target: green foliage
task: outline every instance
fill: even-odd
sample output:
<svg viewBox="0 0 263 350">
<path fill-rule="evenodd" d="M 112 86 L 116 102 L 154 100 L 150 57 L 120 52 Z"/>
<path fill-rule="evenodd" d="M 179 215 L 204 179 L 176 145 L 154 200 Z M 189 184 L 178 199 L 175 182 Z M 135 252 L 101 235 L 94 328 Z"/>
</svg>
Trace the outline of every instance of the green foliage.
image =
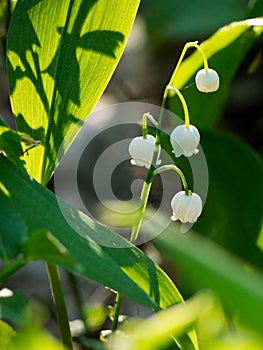
<svg viewBox="0 0 263 350">
<path fill-rule="evenodd" d="M 189 235 L 180 235 L 175 227 L 171 225 L 169 229 L 155 241 L 161 252 L 165 254 L 166 259 L 176 268 L 180 267 L 182 272 L 182 278 L 190 283 L 192 288 L 208 288 L 213 290 L 221 299 L 226 310 L 237 320 L 248 327 L 256 330 L 262 333 L 263 301 L 261 293 L 263 285 L 263 279 L 262 272 L 257 270 L 245 261 L 239 259 L 216 244 L 193 232 Z"/>
<path fill-rule="evenodd" d="M 9 350 L 10 348 L 10 344 L 15 335 L 15 333 L 13 329 L 6 323 L 1 320 L 0 321 L 0 348 L 3 350 Z"/>
<path fill-rule="evenodd" d="M 213 132 L 203 132 L 201 144 L 205 153 L 209 172 L 209 189 L 203 212 L 203 214 L 195 225 L 195 230 L 211 238 L 225 247 L 232 252 L 252 263 L 262 268 L 262 241 L 260 246 L 259 240 L 262 229 L 262 223 L 263 203 L 261 199 L 263 195 L 263 168 L 262 161 L 258 156 L 250 147 L 239 140 L 233 137 Z"/>
<path fill-rule="evenodd" d="M 29 238 L 21 247 L 22 257 L 12 265 L 7 264 L 6 269 L 0 270 L 0 280 L 5 279 L 17 266 L 19 267 L 29 261 L 42 259 L 59 265 L 77 274 L 87 277 L 111 288 L 120 291 L 134 300 L 157 311 L 183 300 L 179 292 L 165 273 L 138 249 L 115 233 L 93 221 L 77 210 L 64 203 L 64 208 L 75 224 L 82 228 L 83 235 L 78 234 L 68 223 L 60 209 L 55 195 L 30 178 L 2 156 L 0 160 L 1 171 L 0 181 L 8 193 L 10 201 L 9 205 L 5 202 L 7 194 L 3 191 L 0 197 L 0 205 L 5 205 L 7 213 L 11 207 L 24 218 L 29 234 Z M 99 245 L 100 235 L 104 235 L 111 244 L 113 248 Z M 187 337 L 181 340 L 191 344 Z M 0 221 L 5 220 L 0 211 Z M 2 231 L 4 237 L 8 232 Z M 6 242 L 7 250 L 10 242 Z M 14 220 L 9 224 L 14 225 Z M 18 229 L 17 233 L 18 237 L 20 233 Z"/>
<path fill-rule="evenodd" d="M 62 142 L 66 140 L 64 152 L 73 139 L 85 119 L 94 107 L 105 88 L 121 56 L 139 4 L 139 0 L 125 1 L 90 0 L 86 1 L 79 0 L 55 1 L 48 1 L 31 0 L 33 1 L 19 1 L 13 14 L 9 30 L 7 50 L 8 62 L 7 66 L 8 70 L 12 107 L 16 120 L 18 130 L 29 135 L 34 139 L 41 141 L 41 145 L 30 151 L 25 160 L 30 175 L 43 184 L 47 183 L 55 168 L 59 148 Z M 26 104 L 21 96 L 26 96 Z"/>
</svg>

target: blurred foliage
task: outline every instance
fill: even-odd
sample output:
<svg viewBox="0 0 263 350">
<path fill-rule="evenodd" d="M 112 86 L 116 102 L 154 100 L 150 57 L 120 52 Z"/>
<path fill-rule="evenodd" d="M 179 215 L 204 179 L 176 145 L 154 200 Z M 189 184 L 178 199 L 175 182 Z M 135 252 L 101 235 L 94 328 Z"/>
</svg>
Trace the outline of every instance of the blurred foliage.
<svg viewBox="0 0 263 350">
<path fill-rule="evenodd" d="M 198 0 L 187 0 L 183 1 L 171 0 L 166 0 L 165 3 L 155 0 L 142 0 L 141 8 L 146 20 L 148 30 L 152 44 L 157 47 L 162 47 L 170 42 L 182 42 L 196 40 L 202 40 L 210 35 L 218 29 L 228 23 L 241 20 L 252 17 L 257 17 L 263 14 L 262 0 L 251 1 L 247 0 L 218 0 L 214 1 Z"/>
</svg>

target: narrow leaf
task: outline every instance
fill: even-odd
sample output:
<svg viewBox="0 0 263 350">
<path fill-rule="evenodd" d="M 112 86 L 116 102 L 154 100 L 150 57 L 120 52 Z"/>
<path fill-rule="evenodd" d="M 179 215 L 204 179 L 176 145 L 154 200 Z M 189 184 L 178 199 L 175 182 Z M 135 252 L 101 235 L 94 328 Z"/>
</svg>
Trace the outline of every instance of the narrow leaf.
<svg viewBox="0 0 263 350">
<path fill-rule="evenodd" d="M 7 66 L 8 70 L 12 109 L 15 116 L 18 130 L 30 135 L 33 139 L 41 141 L 41 146 L 32 149 L 26 158 L 26 162 L 30 175 L 45 185 L 54 171 L 58 150 L 62 142 L 66 137 L 66 148 L 71 142 L 80 127 L 97 102 L 105 88 L 121 56 L 139 4 L 139 0 L 76 0 L 54 1 L 27 0 L 19 1 L 13 14 L 9 29 L 7 49 L 8 62 Z"/>
</svg>

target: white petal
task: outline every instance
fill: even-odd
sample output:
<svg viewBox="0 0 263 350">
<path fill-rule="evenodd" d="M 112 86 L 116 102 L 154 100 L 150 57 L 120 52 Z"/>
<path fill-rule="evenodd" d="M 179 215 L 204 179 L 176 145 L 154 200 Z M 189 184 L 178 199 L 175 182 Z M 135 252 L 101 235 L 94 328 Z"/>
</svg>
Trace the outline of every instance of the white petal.
<svg viewBox="0 0 263 350">
<path fill-rule="evenodd" d="M 143 137 L 135 137 L 131 142 L 129 146 L 129 152 L 132 158 L 131 160 L 131 164 L 138 166 L 144 166 L 148 169 L 150 168 L 152 161 L 154 151 L 155 143 L 155 138 L 151 135 L 147 135 L 147 139 L 143 139 Z M 160 162 L 159 157 L 161 149 L 160 145 L 159 147 L 159 151 L 157 160 L 157 164 L 161 163 Z"/>
<path fill-rule="evenodd" d="M 187 157 L 189 157 L 193 155 L 193 154 L 197 154 L 199 150 L 197 148 L 198 145 L 200 140 L 200 135 L 197 128 L 195 126 L 191 125 L 187 127 L 188 126 L 182 125 L 180 125 L 175 128 L 171 134 L 170 139 L 171 144 L 173 148 L 173 151 L 176 157 L 183 155 Z"/>
<path fill-rule="evenodd" d="M 173 212 L 173 216 L 170 218 L 173 220 L 179 220 L 183 223 L 188 223 L 186 222 L 194 223 L 200 215 L 202 211 L 202 201 L 200 197 L 196 193 L 192 193 L 188 195 L 186 195 L 184 191 L 180 191 L 172 198 L 171 203 L 172 208 Z"/>
<path fill-rule="evenodd" d="M 217 91 L 219 87 L 219 77 L 216 71 L 212 69 L 208 69 L 208 71 L 206 71 L 203 69 L 197 72 L 195 79 L 196 85 L 198 90 L 205 93 Z"/>
</svg>

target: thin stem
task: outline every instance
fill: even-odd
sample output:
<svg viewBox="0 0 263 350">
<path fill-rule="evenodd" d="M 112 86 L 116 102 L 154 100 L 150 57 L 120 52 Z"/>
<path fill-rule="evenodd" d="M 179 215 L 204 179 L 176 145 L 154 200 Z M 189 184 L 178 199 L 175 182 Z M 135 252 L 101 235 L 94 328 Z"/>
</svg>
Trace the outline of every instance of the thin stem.
<svg viewBox="0 0 263 350">
<path fill-rule="evenodd" d="M 189 195 L 189 190 L 187 182 L 185 177 L 181 169 L 174 165 L 164 165 L 164 166 L 157 168 L 154 172 L 154 176 L 161 173 L 165 171 L 172 170 L 177 172 L 181 179 L 184 189 L 186 195 Z"/>
<path fill-rule="evenodd" d="M 115 309 L 113 323 L 112 328 L 112 332 L 114 332 L 116 331 L 118 327 L 118 323 L 120 312 L 121 303 L 122 299 L 122 294 L 121 292 L 117 292 L 115 303 Z"/>
<path fill-rule="evenodd" d="M 158 124 L 157 134 L 155 135 L 159 136 L 160 134 L 160 132 L 162 125 L 163 116 L 166 103 L 169 91 L 169 90 L 166 85 L 166 87 L 163 95 L 162 102 L 159 115 Z"/>
<path fill-rule="evenodd" d="M 203 50 L 199 44 L 198 46 L 198 41 L 194 41 L 196 42 L 192 42 L 186 43 L 183 49 L 172 76 L 171 81 L 173 81 L 179 69 L 185 55 L 187 50 L 192 47 L 196 48 L 201 54 L 203 59 L 204 67 L 205 71 L 207 72 L 209 68 L 208 67 L 208 63 L 207 58 Z"/>
<path fill-rule="evenodd" d="M 149 194 L 151 186 L 151 182 L 148 182 L 144 181 L 143 187 L 141 193 L 140 199 L 140 203 L 139 208 L 138 208 L 136 213 L 134 222 L 132 230 L 130 239 L 131 243 L 135 243 L 136 240 L 138 236 L 142 221 L 143 215 L 145 211 Z"/>
<path fill-rule="evenodd" d="M 175 92 L 179 98 L 182 104 L 184 112 L 185 122 L 185 126 L 188 127 L 190 126 L 190 122 L 189 111 L 185 100 L 182 94 L 178 89 L 171 86 L 167 86 L 167 90 L 171 90 Z"/>
<path fill-rule="evenodd" d="M 143 115 L 143 126 L 142 124 L 143 132 L 143 139 L 147 139 L 147 118 L 157 129 L 158 127 L 158 123 L 150 113 L 149 112 L 144 114 Z"/>
<path fill-rule="evenodd" d="M 142 129 L 143 139 L 147 139 L 147 114 L 143 114 L 143 122 Z"/>
<path fill-rule="evenodd" d="M 82 306 L 82 303 L 79 291 L 78 290 L 79 286 L 78 281 L 76 277 L 72 272 L 68 271 L 66 271 L 70 284 L 72 292 L 72 294 L 80 316 L 82 319 L 84 325 L 85 331 L 86 333 L 88 329 L 88 327 L 85 315 L 84 310 Z"/>
<path fill-rule="evenodd" d="M 50 263 L 46 263 L 47 270 L 54 303 L 56 310 L 57 319 L 59 327 L 61 340 L 63 344 L 64 350 L 73 350 L 72 338 L 71 336 L 67 312 L 61 281 L 60 274 L 59 270 L 57 266 Z"/>
</svg>

